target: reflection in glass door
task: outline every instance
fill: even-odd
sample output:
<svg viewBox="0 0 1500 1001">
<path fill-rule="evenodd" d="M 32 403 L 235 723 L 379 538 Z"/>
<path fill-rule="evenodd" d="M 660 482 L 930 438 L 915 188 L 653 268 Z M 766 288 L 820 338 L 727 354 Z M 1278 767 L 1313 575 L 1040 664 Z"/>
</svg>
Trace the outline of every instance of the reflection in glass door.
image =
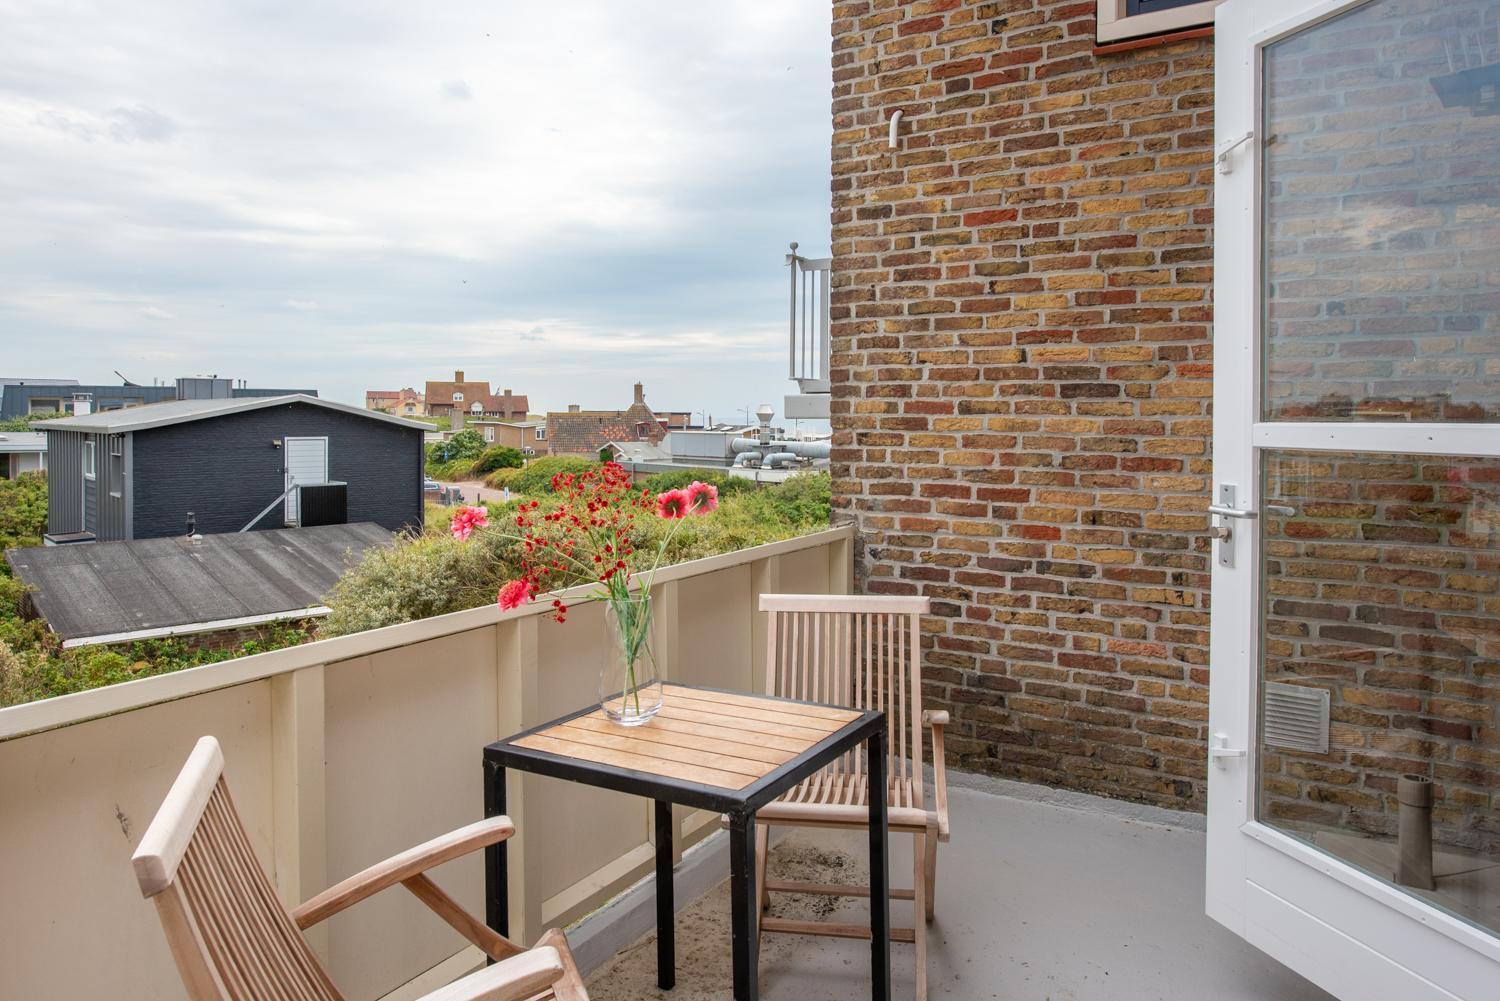
<svg viewBox="0 0 1500 1001">
<path fill-rule="evenodd" d="M 1270 426 L 1259 453 L 1261 632 L 1257 817 L 1262 821 L 1491 933 L 1500 932 L 1500 456 L 1500 410 L 1500 0 L 1375 0 L 1265 46 L 1263 54 L 1260 422 Z M 1383 439 L 1357 426 L 1374 423 L 1422 424 Z"/>
</svg>

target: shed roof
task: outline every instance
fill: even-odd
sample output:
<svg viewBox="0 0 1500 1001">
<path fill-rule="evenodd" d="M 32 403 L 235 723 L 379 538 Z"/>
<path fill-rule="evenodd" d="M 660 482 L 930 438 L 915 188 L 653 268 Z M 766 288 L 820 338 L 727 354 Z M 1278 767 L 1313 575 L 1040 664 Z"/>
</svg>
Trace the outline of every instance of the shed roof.
<svg viewBox="0 0 1500 1001">
<path fill-rule="evenodd" d="M 47 448 L 45 434 L 38 432 L 0 432 L 0 454 L 19 453 L 45 452 Z"/>
<path fill-rule="evenodd" d="M 184 627 L 230 623 L 247 619 L 268 621 L 301 611 L 327 612 L 322 601 L 340 575 L 372 547 L 391 544 L 394 534 L 371 523 L 208 535 L 196 543 L 182 537 L 12 549 L 5 554 L 17 577 L 34 590 L 30 597 L 37 610 L 67 645 L 193 631 Z"/>
<path fill-rule="evenodd" d="M 303 404 L 343 412 L 368 419 L 382 421 L 424 432 L 430 429 L 428 425 L 338 402 L 301 394 L 266 397 L 176 400 L 116 410 L 104 411 L 78 416 L 37 422 L 32 426 L 47 430 L 61 430 L 100 433 L 116 433 L 148 429 L 293 403 Z"/>
</svg>

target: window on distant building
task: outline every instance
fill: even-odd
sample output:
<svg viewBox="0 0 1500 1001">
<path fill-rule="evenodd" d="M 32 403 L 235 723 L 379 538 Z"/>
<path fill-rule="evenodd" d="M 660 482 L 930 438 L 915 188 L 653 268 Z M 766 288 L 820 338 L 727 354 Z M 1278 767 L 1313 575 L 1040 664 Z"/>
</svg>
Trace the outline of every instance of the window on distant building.
<svg viewBox="0 0 1500 1001">
<path fill-rule="evenodd" d="M 460 391 L 455 391 L 452 395 L 453 402 L 462 402 L 464 399 L 464 394 Z"/>
<path fill-rule="evenodd" d="M 484 438 L 486 442 L 494 442 L 494 427 L 487 426 L 484 430 Z"/>
<path fill-rule="evenodd" d="M 481 414 L 485 411 L 481 401 L 476 401 L 471 404 L 470 409 L 471 412 L 477 414 Z"/>
<path fill-rule="evenodd" d="M 1097 0 L 1096 39 L 1102 44 L 1168 33 L 1212 25 L 1214 18 L 1214 8 L 1223 0 Z"/>
<path fill-rule="evenodd" d="M 536 440 L 545 440 L 546 434 L 545 426 L 541 426 L 536 429 L 535 434 Z"/>
</svg>

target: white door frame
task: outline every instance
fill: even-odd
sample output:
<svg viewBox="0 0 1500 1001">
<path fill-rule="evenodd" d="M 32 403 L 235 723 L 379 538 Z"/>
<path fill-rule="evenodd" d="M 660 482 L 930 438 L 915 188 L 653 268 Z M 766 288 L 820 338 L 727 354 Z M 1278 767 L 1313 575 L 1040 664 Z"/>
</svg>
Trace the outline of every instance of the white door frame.
<svg viewBox="0 0 1500 1001">
<path fill-rule="evenodd" d="M 1493 1000 L 1500 997 L 1500 939 L 1256 819 L 1260 596 L 1259 519 L 1221 519 L 1234 533 L 1228 542 L 1214 542 L 1209 725 L 1211 749 L 1224 750 L 1209 763 L 1206 913 L 1258 947 L 1342 999 Z M 1216 11 L 1215 153 L 1226 157 L 1215 177 L 1215 274 L 1214 499 L 1225 482 L 1238 487 L 1237 508 L 1253 511 L 1260 495 L 1259 451 L 1267 448 L 1500 456 L 1500 428 L 1494 425 L 1368 424 L 1259 421 L 1260 409 L 1261 165 L 1259 134 L 1261 127 L 1261 54 L 1268 43 L 1371 0 L 1229 0 Z M 1218 555 L 1227 547 L 1234 567 L 1221 567 Z"/>
<path fill-rule="evenodd" d="M 293 484 L 291 470 L 292 442 L 317 441 L 323 444 L 323 474 L 320 483 L 327 482 L 328 478 L 329 452 L 329 438 L 325 436 L 294 436 L 283 438 L 283 462 L 284 490 L 291 490 L 284 499 L 284 522 L 288 524 L 297 524 L 299 517 L 300 492 L 292 489 Z M 297 486 L 314 484 L 300 482 Z"/>
</svg>

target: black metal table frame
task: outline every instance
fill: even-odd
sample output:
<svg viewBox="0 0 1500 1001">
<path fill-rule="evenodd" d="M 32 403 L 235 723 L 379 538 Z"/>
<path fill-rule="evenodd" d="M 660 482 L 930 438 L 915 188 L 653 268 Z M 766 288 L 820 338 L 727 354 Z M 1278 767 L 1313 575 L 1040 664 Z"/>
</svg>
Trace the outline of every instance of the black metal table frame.
<svg viewBox="0 0 1500 1001">
<path fill-rule="evenodd" d="M 872 999 L 886 1001 L 891 997 L 886 751 L 887 737 L 885 714 L 879 710 L 865 712 L 812 747 L 740 790 L 731 790 L 515 746 L 512 741 L 595 711 L 595 704 L 484 747 L 484 814 L 488 818 L 506 813 L 506 768 L 510 768 L 650 798 L 655 801 L 658 986 L 669 991 L 675 984 L 672 804 L 727 814 L 730 832 L 733 985 L 735 1001 L 753 1001 L 758 997 L 756 933 L 760 900 L 752 885 L 755 872 L 755 814 L 760 808 L 863 742 L 867 747 L 870 873 L 870 904 Z M 486 920 L 500 934 L 509 936 L 507 845 L 503 842 L 485 848 Z M 707 691 L 726 691 L 702 686 L 675 685 Z M 791 703 L 801 701 L 768 696 L 756 697 Z"/>
</svg>

